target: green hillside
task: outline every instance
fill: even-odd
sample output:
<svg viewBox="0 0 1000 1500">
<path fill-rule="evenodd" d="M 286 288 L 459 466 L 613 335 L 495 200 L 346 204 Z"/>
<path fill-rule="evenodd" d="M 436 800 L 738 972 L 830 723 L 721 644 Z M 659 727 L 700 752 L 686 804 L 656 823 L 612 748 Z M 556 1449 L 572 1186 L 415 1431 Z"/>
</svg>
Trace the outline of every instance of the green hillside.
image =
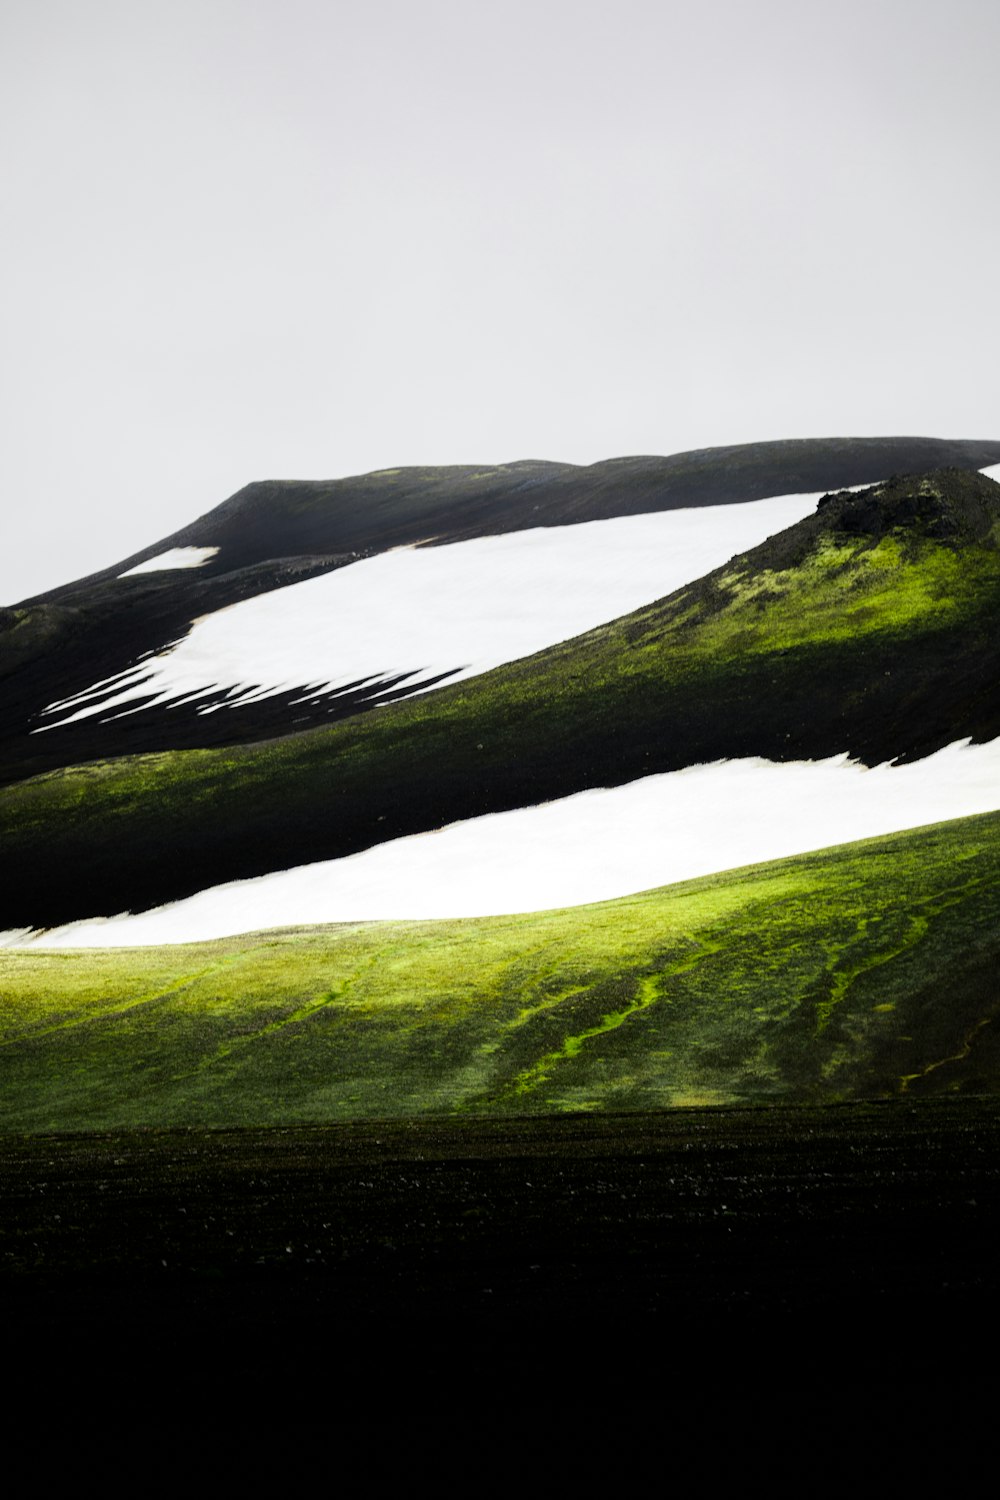
<svg viewBox="0 0 1000 1500">
<path fill-rule="evenodd" d="M 145 909 L 213 884 L 357 851 L 387 839 L 656 772 L 728 757 L 817 758 L 848 751 L 870 763 L 923 755 L 965 736 L 984 741 L 1000 735 L 1000 550 L 1000 486 L 978 475 L 952 471 L 831 498 L 817 514 L 665 600 L 557 647 L 477 678 L 325 729 L 247 746 L 173 752 L 90 764 L 36 778 L 0 792 L 0 838 L 19 879 L 4 904 L 7 926 L 51 926 L 79 917 Z"/>
<path fill-rule="evenodd" d="M 271 933 L 196 945 L 133 950 L 0 952 L 2 1091 L 0 1126 L 5 1131 L 104 1129 L 160 1125 L 234 1126 L 441 1114 L 475 1115 L 774 1102 L 814 1103 L 995 1089 L 1000 1081 L 1000 817 L 997 813 L 755 867 L 584 908 L 474 921 L 362 924 Z"/>
</svg>

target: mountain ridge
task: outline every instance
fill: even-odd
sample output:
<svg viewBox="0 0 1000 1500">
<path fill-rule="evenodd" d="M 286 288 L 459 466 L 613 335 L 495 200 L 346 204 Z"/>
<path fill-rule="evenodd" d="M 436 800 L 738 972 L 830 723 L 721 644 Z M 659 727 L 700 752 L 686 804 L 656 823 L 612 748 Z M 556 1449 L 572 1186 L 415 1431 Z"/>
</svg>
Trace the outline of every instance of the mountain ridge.
<svg viewBox="0 0 1000 1500">
<path fill-rule="evenodd" d="M 9 907 L 9 926 L 54 926 L 78 917 L 144 909 L 214 884 L 342 855 L 454 821 L 713 760 L 759 756 L 780 760 L 819 759 L 846 751 L 869 764 L 922 756 L 964 737 L 979 742 L 1000 736 L 999 648 L 994 625 L 1000 601 L 1000 556 L 992 536 L 968 533 L 969 516 L 981 532 L 1000 504 L 1000 486 L 976 473 L 891 481 L 884 494 L 900 525 L 881 526 L 878 494 L 833 497 L 811 517 L 649 607 L 506 667 L 336 725 L 254 745 L 172 752 L 56 772 L 9 789 L 0 799 L 0 827 L 21 874 Z M 88 910 L 81 909 L 76 871 L 88 868 Z M 953 520 L 949 536 L 933 536 L 944 514 Z M 846 517 L 856 531 L 837 530 Z"/>
<path fill-rule="evenodd" d="M 190 746 L 247 743 L 364 712 L 389 697 L 409 695 L 409 686 L 359 682 L 349 690 L 311 700 L 292 693 L 209 715 L 154 706 L 107 727 L 99 720 L 35 735 L 48 706 L 121 674 L 187 636 L 196 620 L 233 605 L 317 577 L 400 546 L 444 543 L 541 526 L 551 530 L 584 522 L 693 506 L 707 516 L 723 515 L 722 507 L 776 494 L 817 494 L 907 471 L 952 463 L 969 470 L 1000 460 L 1000 442 L 907 438 L 788 439 L 656 457 L 610 459 L 585 467 L 530 460 L 505 466 L 381 471 L 344 481 L 254 482 L 188 526 L 99 572 L 0 611 L 0 785 L 59 766 L 116 755 Z M 220 547 L 202 567 L 119 576 L 131 566 L 187 544 Z"/>
<path fill-rule="evenodd" d="M 784 493 L 809 493 L 874 482 L 893 472 L 915 472 L 952 466 L 977 470 L 1000 461 L 1000 441 L 875 436 L 871 438 L 790 439 L 692 450 L 668 456 L 631 456 L 578 465 L 542 460 L 521 460 L 501 465 L 465 465 L 387 469 L 331 481 L 254 480 L 196 520 L 115 563 L 75 581 L 19 601 L 22 606 L 54 601 L 97 582 L 114 580 L 123 571 L 174 547 L 209 546 L 232 549 L 231 556 L 210 558 L 202 573 L 208 577 L 277 556 L 364 553 L 374 545 L 389 547 L 486 535 L 531 524 L 557 525 L 667 508 L 730 503 Z M 281 553 L 252 552 L 261 538 L 274 539 L 276 514 L 286 522 Z M 296 546 L 304 531 L 313 546 Z M 496 500 L 502 500 L 506 515 L 496 516 Z M 369 514 L 373 504 L 380 513 L 377 526 Z M 316 509 L 335 512 L 318 520 Z"/>
</svg>

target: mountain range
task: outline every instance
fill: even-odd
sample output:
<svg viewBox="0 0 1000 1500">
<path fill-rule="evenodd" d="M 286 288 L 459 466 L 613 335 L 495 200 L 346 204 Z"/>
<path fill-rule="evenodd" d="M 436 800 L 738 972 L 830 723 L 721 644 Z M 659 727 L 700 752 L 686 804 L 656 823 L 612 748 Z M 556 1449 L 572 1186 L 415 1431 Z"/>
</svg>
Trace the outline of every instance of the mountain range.
<svg viewBox="0 0 1000 1500">
<path fill-rule="evenodd" d="M 1000 855 L 1000 704 L 996 623 L 1000 601 L 1000 443 L 893 438 L 794 441 L 576 466 L 529 462 L 479 469 L 389 470 L 348 481 L 254 483 L 193 524 L 100 572 L 0 613 L 0 834 L 12 878 L 3 899 L 8 1128 L 329 1120 L 400 1114 L 658 1108 L 665 1104 L 824 1100 L 993 1089 Z"/>
</svg>

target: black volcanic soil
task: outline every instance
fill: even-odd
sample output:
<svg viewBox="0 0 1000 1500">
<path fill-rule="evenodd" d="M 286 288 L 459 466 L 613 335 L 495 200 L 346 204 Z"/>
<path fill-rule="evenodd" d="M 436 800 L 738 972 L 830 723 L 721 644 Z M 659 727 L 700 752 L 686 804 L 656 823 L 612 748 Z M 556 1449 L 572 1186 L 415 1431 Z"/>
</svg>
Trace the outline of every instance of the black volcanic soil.
<svg viewBox="0 0 1000 1500">
<path fill-rule="evenodd" d="M 1000 1100 L 968 1099 L 920 1103 L 543 1118 L 498 1122 L 389 1122 L 372 1126 L 3 1139 L 1 1143 L 0 1283 L 8 1360 L 99 1347 L 128 1365 L 201 1349 L 204 1359 L 293 1364 L 303 1354 L 323 1352 L 359 1373 L 385 1371 L 404 1348 L 423 1370 L 447 1366 L 454 1374 L 549 1361 L 571 1379 L 567 1354 L 635 1383 L 656 1367 L 659 1381 L 710 1369 L 726 1379 L 767 1355 L 789 1358 L 777 1381 L 832 1370 L 849 1354 L 857 1382 L 963 1376 L 954 1354 L 971 1325 L 985 1348 L 1000 1313 Z"/>
</svg>

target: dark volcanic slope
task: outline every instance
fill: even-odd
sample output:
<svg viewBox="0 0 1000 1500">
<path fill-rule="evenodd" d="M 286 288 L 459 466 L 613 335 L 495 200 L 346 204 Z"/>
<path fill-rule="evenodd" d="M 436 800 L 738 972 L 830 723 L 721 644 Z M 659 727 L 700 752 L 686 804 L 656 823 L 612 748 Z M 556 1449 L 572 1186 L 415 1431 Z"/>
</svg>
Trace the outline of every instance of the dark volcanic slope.
<svg viewBox="0 0 1000 1500">
<path fill-rule="evenodd" d="M 240 600 L 403 544 L 452 541 L 517 530 L 678 508 L 742 502 L 781 493 L 818 492 L 948 465 L 970 470 L 1000 461 L 1000 442 L 897 438 L 839 438 L 774 442 L 703 450 L 666 457 L 623 458 L 584 467 L 532 461 L 485 469 L 466 467 L 397 470 L 328 482 L 271 481 L 249 485 L 193 524 L 98 573 L 0 612 L 0 782 L 20 779 L 53 767 L 114 754 L 259 740 L 347 717 L 371 705 L 376 690 L 370 686 L 310 705 L 292 704 L 296 692 L 232 712 L 203 715 L 158 708 L 118 721 L 110 732 L 94 721 L 32 737 L 29 732 L 41 709 L 114 675 L 183 636 L 194 619 Z M 179 546 L 218 546 L 219 554 L 202 568 L 118 578 L 122 570 Z"/>
<path fill-rule="evenodd" d="M 454 821 L 716 759 L 759 755 L 778 760 L 817 759 L 847 751 L 872 764 L 898 757 L 917 758 L 967 736 L 982 742 L 1000 736 L 1000 550 L 1000 486 L 976 474 L 950 471 L 829 498 L 813 516 L 657 604 L 529 659 L 327 729 L 222 751 L 188 751 L 84 767 L 12 787 L 0 797 L 0 834 L 19 883 L 3 907 L 6 926 L 46 925 L 159 904 L 216 883 L 341 855 Z"/>
<path fill-rule="evenodd" d="M 977 469 L 1000 462 L 1000 441 L 956 441 L 906 437 L 791 440 L 713 448 L 674 455 L 614 459 L 587 466 L 528 461 L 495 467 L 406 468 L 333 481 L 266 481 L 249 485 L 192 524 L 92 577 L 37 597 L 43 601 L 65 600 L 86 585 L 115 578 L 121 571 L 174 546 L 218 546 L 221 553 L 200 571 L 202 579 L 276 559 L 371 553 L 428 540 L 449 542 L 540 526 L 553 526 L 683 507 L 736 503 L 782 493 L 811 492 L 873 482 L 894 473 L 949 467 Z"/>
</svg>

